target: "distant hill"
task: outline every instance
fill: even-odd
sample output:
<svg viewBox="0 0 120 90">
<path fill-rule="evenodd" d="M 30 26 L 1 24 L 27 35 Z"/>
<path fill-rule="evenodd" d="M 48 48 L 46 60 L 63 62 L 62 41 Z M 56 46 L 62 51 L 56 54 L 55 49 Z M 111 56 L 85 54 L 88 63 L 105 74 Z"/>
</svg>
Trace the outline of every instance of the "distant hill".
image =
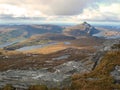
<svg viewBox="0 0 120 90">
<path fill-rule="evenodd" d="M 27 38 L 31 37 L 33 35 L 37 34 L 52 33 L 61 33 L 63 29 L 63 27 L 55 25 L 9 25 L 11 26 L 7 25 L 9 26 L 4 25 L 2 26 L 0 26 L 0 43 L 4 43 L 13 41 Z"/>
<path fill-rule="evenodd" d="M 110 38 L 108 39 L 112 38 L 116 39 L 114 38 L 120 38 L 120 33 L 119 28 L 117 31 L 116 28 L 112 29 L 106 28 L 103 27 L 105 26 L 101 27 L 103 26 L 99 27 L 96 27 L 96 29 L 100 31 L 99 33 L 92 35 L 95 36 L 99 37 Z"/>
<path fill-rule="evenodd" d="M 92 36 L 99 37 L 118 37 L 120 36 L 120 32 L 112 30 L 112 31 L 108 29 L 100 27 L 95 27 L 91 25 L 86 22 L 82 22 L 84 23 L 73 26 L 68 26 L 66 27 L 54 25 L 0 25 L 0 43 L 1 45 L 7 43 L 11 42 L 15 42 L 15 43 L 29 38 L 38 35 L 39 38 L 47 39 L 52 40 L 64 40 L 64 39 L 66 40 L 71 39 L 69 40 L 76 38 L 78 39 L 86 37 L 94 37 Z"/>
<path fill-rule="evenodd" d="M 64 31 L 65 34 L 75 36 L 93 36 L 91 35 L 101 32 L 98 30 L 97 29 L 86 22 L 82 22 L 84 23 L 78 25 L 66 28 Z"/>
</svg>

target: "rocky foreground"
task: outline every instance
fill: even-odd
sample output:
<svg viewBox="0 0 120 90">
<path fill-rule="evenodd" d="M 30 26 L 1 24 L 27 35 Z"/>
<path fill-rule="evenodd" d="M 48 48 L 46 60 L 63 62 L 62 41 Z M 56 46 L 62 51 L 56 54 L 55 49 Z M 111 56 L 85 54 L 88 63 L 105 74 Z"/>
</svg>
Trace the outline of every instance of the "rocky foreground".
<svg viewBox="0 0 120 90">
<path fill-rule="evenodd" d="M 1 83 L 0 83 L 0 87 L 2 87 L 6 85 L 7 84 L 12 84 L 14 87 L 19 88 L 27 89 L 30 85 L 35 85 L 39 84 L 46 85 L 49 87 L 60 87 L 62 88 L 63 86 L 67 86 L 71 84 L 70 81 L 71 80 L 70 76 L 74 73 L 82 73 L 89 72 L 90 70 L 90 68 L 86 68 L 84 64 L 80 62 L 79 62 L 72 61 L 68 62 L 54 68 L 55 70 L 54 72 L 50 72 L 45 69 L 37 70 L 9 70 L 4 72 L 0 72 L 0 82 L 3 82 Z"/>
</svg>

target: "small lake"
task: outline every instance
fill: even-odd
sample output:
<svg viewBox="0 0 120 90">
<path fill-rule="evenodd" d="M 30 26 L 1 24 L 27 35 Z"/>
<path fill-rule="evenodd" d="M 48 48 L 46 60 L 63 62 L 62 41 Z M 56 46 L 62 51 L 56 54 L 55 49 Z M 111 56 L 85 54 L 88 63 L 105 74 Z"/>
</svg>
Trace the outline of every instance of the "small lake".
<svg viewBox="0 0 120 90">
<path fill-rule="evenodd" d="M 53 60 L 60 60 L 69 58 L 70 55 L 65 55 L 63 56 L 58 57 L 56 58 L 51 59 Z"/>
<path fill-rule="evenodd" d="M 35 49 L 42 48 L 46 46 L 53 45 L 57 44 L 59 42 L 48 42 L 50 43 L 38 45 L 28 46 L 23 47 L 15 50 L 19 51 L 23 51 Z M 68 45 L 72 43 L 69 42 L 64 42 L 64 44 Z"/>
<path fill-rule="evenodd" d="M 70 42 L 64 42 L 65 45 L 70 45 L 72 43 Z"/>
<path fill-rule="evenodd" d="M 46 46 L 53 45 L 57 44 L 59 42 L 50 42 L 46 44 L 36 45 L 30 46 L 26 46 L 15 50 L 19 51 L 32 50 L 33 49 L 42 48 Z M 14 41 L 16 42 L 10 42 L 0 45 L 0 48 L 3 48 L 16 43 L 19 41 Z M 70 45 L 72 43 L 68 42 L 64 42 L 65 45 Z"/>
<path fill-rule="evenodd" d="M 3 48 L 16 43 L 19 41 L 14 41 L 16 42 L 8 42 L 0 45 L 0 48 Z"/>
<path fill-rule="evenodd" d="M 57 44 L 57 42 L 50 42 L 50 43 L 39 45 L 27 46 L 17 49 L 15 50 L 19 51 L 23 51 L 35 49 L 42 48 L 46 46 L 53 45 Z"/>
</svg>

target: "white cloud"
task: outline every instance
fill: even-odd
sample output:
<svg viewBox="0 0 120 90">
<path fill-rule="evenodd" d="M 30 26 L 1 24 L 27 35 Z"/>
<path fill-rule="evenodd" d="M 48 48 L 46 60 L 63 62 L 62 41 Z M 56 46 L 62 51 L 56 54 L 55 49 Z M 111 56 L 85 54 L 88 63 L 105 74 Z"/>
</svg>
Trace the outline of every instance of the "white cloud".
<svg viewBox="0 0 120 90">
<path fill-rule="evenodd" d="M 16 9 L 23 8 L 21 9 L 26 9 L 30 11 L 31 11 L 31 12 L 36 10 L 48 15 L 74 15 L 79 13 L 82 12 L 83 8 L 84 8 L 89 5 L 93 3 L 93 2 L 97 0 L 68 0 L 70 1 L 64 0 L 3 0 L 5 1 L 1 0 L 0 1 L 1 7 L 0 7 L 1 9 L 3 5 L 3 8 L 5 3 L 7 8 L 8 6 L 12 9 L 8 9 L 12 11 L 10 12 L 13 12 L 13 10 L 16 6 L 18 8 Z M 17 10 L 20 11 L 22 10 Z M 24 13 L 25 14 L 28 12 Z M 17 11 L 16 13 L 18 13 Z"/>
<path fill-rule="evenodd" d="M 41 17 L 46 16 L 38 10 L 32 10 L 31 8 L 31 10 L 28 8 L 20 7 L 16 5 L 4 4 L 0 4 L 0 14 L 5 15 L 12 15 L 14 17 L 38 17 L 43 16 Z"/>
<path fill-rule="evenodd" d="M 43 19 L 43 18 L 48 21 L 61 21 L 76 22 L 82 20 L 97 20 L 95 21 L 104 20 L 120 20 L 120 0 L 109 0 L 109 3 L 108 0 L 0 0 L 0 13 L 1 19 L 4 15 L 5 17 L 9 16 L 14 18 L 18 17 L 35 18 L 35 17 L 38 18 L 38 17 Z"/>
<path fill-rule="evenodd" d="M 76 21 L 82 20 L 95 21 L 120 21 L 120 8 L 119 10 L 120 6 L 120 3 L 114 3 L 110 5 L 102 5 L 102 4 L 97 7 L 99 8 L 96 9 L 92 8 L 92 7 L 84 9 L 83 11 L 84 12 L 74 17 L 73 15 L 73 20 Z"/>
<path fill-rule="evenodd" d="M 13 15 L 15 17 L 24 16 L 24 13 L 26 13 L 26 9 L 24 8 L 18 7 L 13 5 L 5 4 L 1 4 L 0 7 L 0 13 L 3 14 L 7 14 L 5 15 L 9 14 L 7 15 Z"/>
</svg>

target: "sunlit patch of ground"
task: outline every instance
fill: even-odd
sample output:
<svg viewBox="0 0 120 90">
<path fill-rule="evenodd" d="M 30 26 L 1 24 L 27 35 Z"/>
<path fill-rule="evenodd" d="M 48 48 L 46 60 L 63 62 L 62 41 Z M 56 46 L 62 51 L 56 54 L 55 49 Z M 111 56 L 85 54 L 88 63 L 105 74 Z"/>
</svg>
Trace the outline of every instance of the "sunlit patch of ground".
<svg viewBox="0 0 120 90">
<path fill-rule="evenodd" d="M 71 46 L 67 45 L 63 44 L 65 43 L 57 43 L 59 44 L 51 45 L 38 49 L 36 49 L 25 51 L 25 53 L 36 53 L 47 54 L 55 52 L 66 49 L 67 48 Z"/>
<path fill-rule="evenodd" d="M 91 49 L 93 48 L 86 46 L 88 47 L 82 47 L 84 46 L 80 47 L 76 46 L 72 44 L 66 44 L 63 42 L 59 42 L 61 43 L 58 43 L 54 45 L 45 46 L 45 47 L 37 49 L 29 50 L 23 52 L 26 53 L 34 53 L 47 54 L 54 53 L 55 52 L 69 48 L 82 49 Z"/>
</svg>

